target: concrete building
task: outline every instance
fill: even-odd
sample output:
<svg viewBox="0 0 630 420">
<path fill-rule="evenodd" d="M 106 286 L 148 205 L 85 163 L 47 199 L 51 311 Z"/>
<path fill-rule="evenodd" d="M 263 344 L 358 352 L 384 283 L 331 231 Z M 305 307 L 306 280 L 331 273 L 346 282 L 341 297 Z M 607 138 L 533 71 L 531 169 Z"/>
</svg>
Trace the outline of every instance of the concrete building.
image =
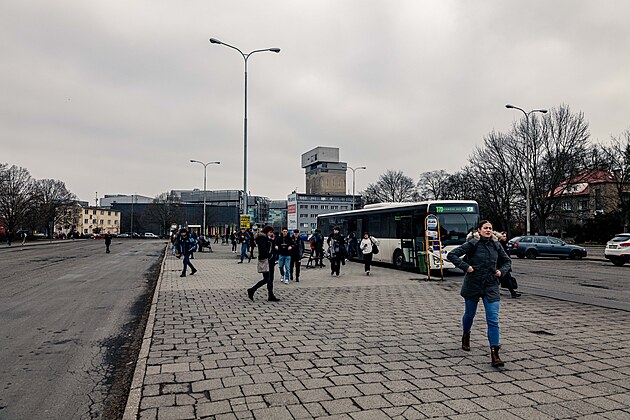
<svg viewBox="0 0 630 420">
<path fill-rule="evenodd" d="M 339 149 L 331 147 L 323 147 L 319 146 L 303 154 L 301 158 L 302 166 L 305 170 L 306 190 L 306 194 L 337 194 L 342 195 L 346 194 L 346 179 L 347 163 L 339 161 Z"/>
<path fill-rule="evenodd" d="M 76 222 L 76 231 L 83 234 L 92 233 L 104 233 L 117 234 L 121 233 L 120 227 L 121 225 L 121 212 L 110 208 L 88 206 L 86 207 L 81 207 L 78 215 L 78 219 Z"/>
<path fill-rule="evenodd" d="M 267 224 L 272 226 L 277 233 L 283 227 L 288 227 L 287 220 L 287 200 L 271 200 L 269 204 L 269 219 Z"/>
<path fill-rule="evenodd" d="M 317 226 L 317 216 L 323 214 L 351 210 L 353 197 L 352 195 L 321 195 L 311 194 L 293 193 L 288 196 L 287 205 L 287 220 L 289 229 L 299 229 L 302 234 L 310 234 Z M 355 208 L 359 208 L 355 202 Z"/>
</svg>

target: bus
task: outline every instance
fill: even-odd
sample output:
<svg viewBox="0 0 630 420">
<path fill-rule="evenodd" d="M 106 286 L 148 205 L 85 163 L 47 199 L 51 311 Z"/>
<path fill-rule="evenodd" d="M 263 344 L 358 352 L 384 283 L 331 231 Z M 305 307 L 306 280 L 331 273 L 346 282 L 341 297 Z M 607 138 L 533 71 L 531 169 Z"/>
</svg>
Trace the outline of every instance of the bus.
<svg viewBox="0 0 630 420">
<path fill-rule="evenodd" d="M 455 268 L 446 258 L 447 253 L 465 242 L 468 232 L 477 226 L 479 219 L 479 210 L 477 201 L 443 200 L 433 201 L 398 203 L 382 203 L 367 205 L 361 210 L 345 211 L 319 215 L 317 219 L 317 226 L 326 238 L 331 232 L 334 226 L 338 226 L 346 237 L 354 232 L 359 241 L 363 232 L 367 232 L 379 240 L 379 253 L 373 256 L 373 261 L 390 264 L 399 269 L 409 269 L 426 271 L 425 242 L 425 218 L 429 213 L 439 218 L 442 254 L 442 269 Z M 429 270 L 440 269 L 440 254 L 432 252 Z"/>
</svg>

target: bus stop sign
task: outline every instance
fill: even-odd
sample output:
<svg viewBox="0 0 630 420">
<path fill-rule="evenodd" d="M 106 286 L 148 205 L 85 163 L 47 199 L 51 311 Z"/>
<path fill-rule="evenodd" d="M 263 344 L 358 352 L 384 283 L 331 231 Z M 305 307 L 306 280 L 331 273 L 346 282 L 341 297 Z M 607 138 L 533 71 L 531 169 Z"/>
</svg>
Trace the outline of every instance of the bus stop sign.
<svg viewBox="0 0 630 420">
<path fill-rule="evenodd" d="M 438 218 L 432 215 L 428 215 L 426 221 L 427 228 L 433 230 L 437 230 L 438 226 Z"/>
</svg>

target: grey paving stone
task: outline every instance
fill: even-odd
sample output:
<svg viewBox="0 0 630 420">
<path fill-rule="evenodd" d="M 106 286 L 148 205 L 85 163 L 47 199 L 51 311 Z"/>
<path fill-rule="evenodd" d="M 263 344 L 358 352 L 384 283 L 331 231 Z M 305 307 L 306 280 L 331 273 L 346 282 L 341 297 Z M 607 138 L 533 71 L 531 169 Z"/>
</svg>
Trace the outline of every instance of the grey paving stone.
<svg viewBox="0 0 630 420">
<path fill-rule="evenodd" d="M 350 399 L 348 398 L 342 398 L 342 399 L 323 401 L 320 403 L 327 413 L 332 414 L 337 414 L 348 413 L 361 410 L 359 409 L 361 408 Z"/>
<path fill-rule="evenodd" d="M 332 399 L 331 395 L 323 388 L 319 388 L 315 389 L 296 391 L 295 394 L 298 398 L 303 404 L 324 401 Z"/>
<path fill-rule="evenodd" d="M 269 407 L 271 408 L 266 408 L 254 410 L 253 411 L 254 418 L 258 419 L 281 420 L 293 420 L 293 417 L 290 411 L 285 407 Z"/>
<path fill-rule="evenodd" d="M 185 406 L 165 407 L 160 407 L 158 410 L 158 420 L 183 420 L 194 419 L 196 418 L 195 413 L 194 406 L 190 405 Z"/>
</svg>

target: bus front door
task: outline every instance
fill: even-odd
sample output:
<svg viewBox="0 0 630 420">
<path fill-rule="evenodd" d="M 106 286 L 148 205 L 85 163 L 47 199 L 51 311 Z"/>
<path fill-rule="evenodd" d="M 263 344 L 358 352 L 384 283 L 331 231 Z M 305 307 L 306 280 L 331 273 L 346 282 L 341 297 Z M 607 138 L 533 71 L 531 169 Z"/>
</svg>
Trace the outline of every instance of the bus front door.
<svg viewBox="0 0 630 420">
<path fill-rule="evenodd" d="M 411 215 L 402 215 L 396 217 L 396 224 L 397 236 L 400 240 L 400 249 L 394 252 L 393 261 L 394 266 L 398 269 L 413 268 L 417 267 L 417 256 L 414 237 L 413 234 L 413 224 Z"/>
</svg>

